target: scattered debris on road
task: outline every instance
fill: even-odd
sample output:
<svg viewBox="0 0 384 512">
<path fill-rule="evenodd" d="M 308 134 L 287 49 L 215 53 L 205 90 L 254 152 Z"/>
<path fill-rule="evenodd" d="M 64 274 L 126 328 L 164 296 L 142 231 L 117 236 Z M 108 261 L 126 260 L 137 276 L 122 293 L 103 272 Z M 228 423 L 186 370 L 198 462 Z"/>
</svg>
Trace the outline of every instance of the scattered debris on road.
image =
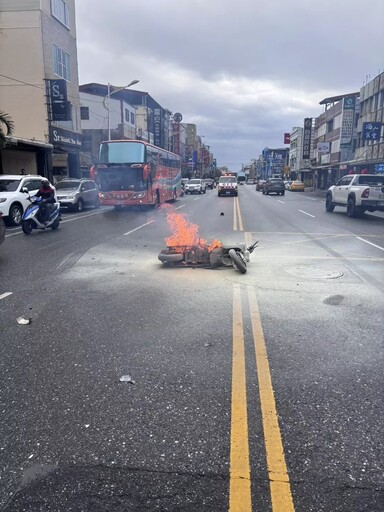
<svg viewBox="0 0 384 512">
<path fill-rule="evenodd" d="M 32 318 L 17 317 L 17 323 L 20 325 L 28 325 L 32 323 Z"/>
<path fill-rule="evenodd" d="M 136 383 L 132 378 L 132 377 L 128 375 L 124 375 L 119 378 L 120 383 L 121 382 L 125 382 L 133 384 L 137 384 Z"/>
</svg>

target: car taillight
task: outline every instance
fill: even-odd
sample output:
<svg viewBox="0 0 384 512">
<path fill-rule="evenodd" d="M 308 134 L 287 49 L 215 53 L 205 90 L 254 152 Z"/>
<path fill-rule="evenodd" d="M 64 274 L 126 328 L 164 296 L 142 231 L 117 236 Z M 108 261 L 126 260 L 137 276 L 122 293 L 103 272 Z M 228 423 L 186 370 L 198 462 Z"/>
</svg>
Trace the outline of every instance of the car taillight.
<svg viewBox="0 0 384 512">
<path fill-rule="evenodd" d="M 364 198 L 368 198 L 369 196 L 370 189 L 369 187 L 367 188 L 362 192 L 361 197 Z"/>
</svg>

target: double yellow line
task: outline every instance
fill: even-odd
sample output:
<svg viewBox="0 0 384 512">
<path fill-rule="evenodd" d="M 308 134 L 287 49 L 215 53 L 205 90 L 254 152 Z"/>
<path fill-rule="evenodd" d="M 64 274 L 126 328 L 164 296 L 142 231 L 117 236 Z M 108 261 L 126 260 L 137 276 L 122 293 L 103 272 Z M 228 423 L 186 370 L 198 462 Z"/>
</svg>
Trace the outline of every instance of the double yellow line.
<svg viewBox="0 0 384 512">
<path fill-rule="evenodd" d="M 251 474 L 249 456 L 247 403 L 245 354 L 241 286 L 235 283 L 233 291 L 233 351 L 232 374 L 232 400 L 231 423 L 229 510 L 229 512 L 252 512 L 251 483 Z M 294 512 L 294 508 L 279 425 L 266 348 L 255 291 L 252 286 L 247 286 L 247 294 L 249 306 L 255 352 L 266 454 L 267 465 L 272 507 L 272 512 Z"/>
<path fill-rule="evenodd" d="M 235 196 L 234 199 L 234 204 L 233 225 L 233 230 L 235 231 L 240 230 L 238 231 L 243 231 L 243 224 L 238 197 L 239 196 Z"/>
</svg>

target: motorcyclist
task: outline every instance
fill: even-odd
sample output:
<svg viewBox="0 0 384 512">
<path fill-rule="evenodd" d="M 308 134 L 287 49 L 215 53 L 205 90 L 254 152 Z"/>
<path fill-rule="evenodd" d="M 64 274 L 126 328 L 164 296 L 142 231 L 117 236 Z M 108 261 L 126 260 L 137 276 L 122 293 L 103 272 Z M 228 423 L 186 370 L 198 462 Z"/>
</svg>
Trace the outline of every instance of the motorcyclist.
<svg viewBox="0 0 384 512">
<path fill-rule="evenodd" d="M 40 210 L 43 223 L 46 224 L 48 223 L 50 215 L 50 205 L 55 203 L 55 193 L 54 189 L 50 185 L 49 180 L 42 180 L 41 185 L 37 193 L 36 192 L 36 197 L 41 197 Z"/>
</svg>

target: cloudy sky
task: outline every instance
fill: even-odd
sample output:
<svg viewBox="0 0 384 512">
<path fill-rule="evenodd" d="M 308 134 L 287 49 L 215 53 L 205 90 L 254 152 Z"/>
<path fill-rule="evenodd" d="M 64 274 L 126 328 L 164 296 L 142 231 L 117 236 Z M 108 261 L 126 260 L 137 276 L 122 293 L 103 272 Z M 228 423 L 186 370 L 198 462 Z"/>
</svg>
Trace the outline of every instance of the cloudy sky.
<svg viewBox="0 0 384 512">
<path fill-rule="evenodd" d="M 304 117 L 315 117 L 323 111 L 319 103 L 324 97 L 358 91 L 365 82 L 384 70 L 384 0 L 264 0 L 109 0 L 76 0 L 78 51 L 80 83 L 97 82 L 124 86 L 135 78 L 141 81 L 134 89 L 146 91 L 159 103 L 173 112 L 182 112 L 184 122 L 195 123 L 201 136 L 221 165 L 226 165 L 232 170 L 240 170 L 242 164 L 258 157 L 264 147 L 283 147 L 283 134 L 295 126 L 302 126 Z"/>
</svg>

